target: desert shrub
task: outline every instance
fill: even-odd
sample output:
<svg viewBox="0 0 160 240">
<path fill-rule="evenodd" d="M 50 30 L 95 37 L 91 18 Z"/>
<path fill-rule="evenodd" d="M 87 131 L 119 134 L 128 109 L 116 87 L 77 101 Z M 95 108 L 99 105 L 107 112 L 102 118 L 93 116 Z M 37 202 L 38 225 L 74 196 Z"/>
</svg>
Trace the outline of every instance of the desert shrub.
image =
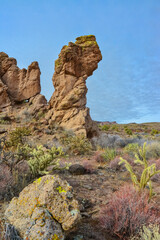
<svg viewBox="0 0 160 240">
<path fill-rule="evenodd" d="M 61 138 L 61 143 L 67 148 L 67 152 L 75 155 L 82 155 L 91 153 L 92 149 L 92 146 L 88 139 L 83 135 L 71 135 Z"/>
<path fill-rule="evenodd" d="M 0 163 L 4 163 L 3 162 L 5 163 L 12 168 L 14 164 L 15 160 L 15 154 L 11 151 L 7 151 L 6 148 L 6 141 L 7 143 L 6 139 L 6 136 L 5 136 L 1 138 L 0 139 Z"/>
<path fill-rule="evenodd" d="M 93 163 L 92 165 L 89 161 L 85 160 L 87 161 L 83 161 L 83 166 L 85 169 L 87 174 L 88 173 L 93 173 L 94 172 L 94 168 Z"/>
<path fill-rule="evenodd" d="M 93 156 L 93 158 L 96 162 L 100 163 L 104 163 L 105 161 L 104 157 L 103 156 L 104 151 L 96 151 Z"/>
<path fill-rule="evenodd" d="M 134 186 L 136 186 L 140 192 L 144 190 L 147 185 L 149 185 L 150 193 L 150 198 L 151 198 L 153 193 L 152 191 L 152 187 L 151 178 L 155 175 L 159 173 L 160 173 L 160 170 L 156 170 L 156 164 L 153 164 L 149 166 L 148 162 L 146 159 L 146 143 L 144 143 L 143 147 L 144 148 L 140 147 L 139 148 L 138 154 L 135 154 L 135 156 L 136 160 L 134 162 L 143 166 L 144 168 L 141 175 L 140 179 L 139 180 L 132 168 L 131 164 L 126 160 L 122 158 L 120 158 L 121 160 L 119 164 L 121 164 L 123 163 L 130 174 L 132 182 L 133 182 Z"/>
<path fill-rule="evenodd" d="M 132 135 L 133 134 L 131 129 L 130 129 L 126 126 L 124 126 L 124 129 L 127 135 Z"/>
<path fill-rule="evenodd" d="M 6 143 L 8 147 L 14 146 L 13 147 L 19 146 L 17 145 L 19 144 L 24 144 L 25 140 L 25 138 L 24 140 L 25 136 L 29 136 L 31 134 L 31 130 L 25 127 L 19 127 L 17 128 L 13 131 L 9 133 L 9 141 L 6 142 L 8 143 Z"/>
<path fill-rule="evenodd" d="M 24 171 L 25 172 L 18 170 L 18 165 L 19 159 L 17 156 L 16 151 L 14 151 L 14 152 L 5 148 L 5 144 L 6 138 L 4 137 L 0 139 L 0 165 L 1 169 L 0 178 L 0 187 L 2 190 L 2 192 L 0 194 L 0 200 L 4 199 L 8 201 L 9 200 L 13 198 L 13 196 L 17 195 L 30 181 L 31 180 L 30 171 L 27 172 L 27 169 L 29 169 L 28 164 L 23 164 L 24 168 L 22 166 L 21 170 L 23 169 Z M 3 189 L 5 185 L 5 190 L 3 190 Z M 26 169 L 25 167 L 26 165 Z"/>
<path fill-rule="evenodd" d="M 44 150 L 42 145 L 41 145 L 39 146 L 38 146 L 31 151 L 30 154 L 31 155 L 28 161 L 28 163 L 31 169 L 33 176 L 44 175 L 44 174 L 48 174 L 48 171 L 46 171 L 46 168 L 51 165 L 52 165 L 52 170 L 59 169 L 61 169 L 59 162 L 58 156 L 59 157 L 64 155 L 64 153 L 61 147 L 56 148 L 56 147 L 53 146 L 52 148 L 45 151 Z M 68 165 L 64 166 L 67 167 L 67 166 Z"/>
<path fill-rule="evenodd" d="M 117 236 L 121 239 L 125 240 L 129 237 L 138 233 L 140 228 L 144 225 L 148 225 L 151 223 L 155 223 L 160 221 L 158 209 L 153 210 L 153 206 L 148 201 L 148 194 L 145 192 L 139 194 L 134 187 L 129 185 L 125 185 L 118 190 L 120 191 L 115 192 L 111 197 L 108 204 L 101 209 L 100 214 L 100 223 L 103 229 L 107 232 L 113 236 Z"/>
<path fill-rule="evenodd" d="M 131 143 L 127 145 L 126 145 L 124 149 L 124 153 L 126 153 L 131 156 L 133 156 L 131 157 L 135 156 L 135 154 L 138 154 L 139 150 L 139 144 L 137 143 Z"/>
<path fill-rule="evenodd" d="M 21 117 L 20 115 L 21 119 L 23 119 L 24 122 L 30 122 L 31 121 L 33 117 L 30 112 L 26 109 L 21 112 Z"/>
<path fill-rule="evenodd" d="M 154 158 L 156 159 L 160 157 L 160 142 L 158 142 L 154 141 L 156 142 L 152 142 L 146 146 L 146 155 L 147 159 Z"/>
<path fill-rule="evenodd" d="M 103 131 L 108 131 L 110 127 L 109 125 L 100 125 L 99 128 Z"/>
<path fill-rule="evenodd" d="M 11 118 L 7 115 L 3 115 L 5 116 L 1 116 L 0 119 L 0 124 L 10 124 L 11 120 Z"/>
<path fill-rule="evenodd" d="M 119 131 L 119 129 L 117 125 L 114 125 L 110 128 L 112 129 L 110 130 Z"/>
<path fill-rule="evenodd" d="M 57 132 L 63 133 L 62 134 L 62 138 L 65 138 L 66 137 L 71 134 L 71 135 L 73 135 L 73 131 L 72 134 L 71 133 L 71 131 L 65 131 L 63 127 L 58 125 L 57 123 L 53 122 L 48 126 L 48 128 L 51 132 L 51 134 L 53 134 Z"/>
<path fill-rule="evenodd" d="M 133 237 L 132 236 L 130 240 L 140 240 L 138 239 L 145 240 L 159 240 L 160 238 L 160 227 L 157 225 L 149 225 L 148 227 L 144 226 L 142 228 L 139 232 L 138 236 Z"/>
<path fill-rule="evenodd" d="M 10 122 L 2 119 L 0 119 L 0 124 L 10 124 Z"/>
<path fill-rule="evenodd" d="M 102 155 L 105 160 L 105 161 L 109 162 L 115 158 L 117 154 L 116 150 L 113 148 L 106 148 L 103 154 Z"/>
<path fill-rule="evenodd" d="M 152 135 L 154 136 L 155 135 L 160 133 L 158 130 L 154 129 L 152 129 L 151 134 Z"/>
<path fill-rule="evenodd" d="M 132 138 L 123 138 L 118 135 L 114 135 L 103 133 L 101 133 L 100 136 L 96 137 L 93 137 L 91 141 L 94 148 L 101 147 L 103 149 L 108 147 L 113 148 L 124 148 L 127 144 L 136 143 L 139 145 L 144 145 L 142 144 L 146 141 L 143 139 L 138 137 Z"/>
<path fill-rule="evenodd" d="M 100 147 L 103 149 L 107 148 L 108 147 L 112 148 L 119 147 L 121 146 L 119 145 L 125 146 L 125 143 L 123 139 L 118 135 L 112 135 L 104 133 L 101 133 L 99 137 L 96 137 L 92 138 L 92 143 L 95 148 Z"/>
<path fill-rule="evenodd" d="M 109 168 L 111 168 L 111 169 L 116 171 L 119 170 L 120 170 L 121 166 L 119 163 L 120 162 L 120 158 L 119 157 L 115 157 L 112 161 L 111 160 L 109 164 Z"/>
</svg>

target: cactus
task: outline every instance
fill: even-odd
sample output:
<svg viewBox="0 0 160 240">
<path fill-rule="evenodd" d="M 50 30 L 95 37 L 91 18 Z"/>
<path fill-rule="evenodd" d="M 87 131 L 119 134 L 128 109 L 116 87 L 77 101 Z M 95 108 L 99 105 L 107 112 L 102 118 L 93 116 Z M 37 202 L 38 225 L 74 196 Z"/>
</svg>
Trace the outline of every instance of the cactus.
<svg viewBox="0 0 160 240">
<path fill-rule="evenodd" d="M 132 167 L 127 160 L 126 160 L 121 157 L 120 160 L 122 160 L 118 163 L 120 164 L 124 163 L 126 168 L 130 174 L 131 178 L 132 181 L 135 187 L 137 187 L 140 192 L 144 190 L 147 185 L 149 186 L 149 199 L 151 199 L 153 192 L 151 180 L 152 177 L 157 174 L 160 173 L 160 170 L 156 170 L 156 164 L 153 164 L 149 166 L 147 161 L 146 158 L 146 143 L 144 143 L 143 147 L 139 147 L 139 153 L 134 155 L 136 159 L 134 162 L 143 166 L 144 166 L 144 168 L 140 178 L 140 180 L 138 180 L 138 179 L 132 168 Z"/>
</svg>

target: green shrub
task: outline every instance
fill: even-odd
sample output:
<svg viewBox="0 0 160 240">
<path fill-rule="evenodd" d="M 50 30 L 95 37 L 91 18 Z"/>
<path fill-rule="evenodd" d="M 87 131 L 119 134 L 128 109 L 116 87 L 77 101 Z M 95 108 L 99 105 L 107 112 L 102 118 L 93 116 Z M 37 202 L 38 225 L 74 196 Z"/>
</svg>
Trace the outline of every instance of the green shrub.
<svg viewBox="0 0 160 240">
<path fill-rule="evenodd" d="M 126 126 L 124 126 L 124 131 L 125 129 L 126 134 L 131 135 L 133 134 L 131 129 L 130 129 Z"/>
<path fill-rule="evenodd" d="M 152 142 L 152 143 L 147 145 L 146 148 L 146 155 L 147 159 L 149 159 L 153 158 L 158 159 L 160 156 L 160 142 Z"/>
<path fill-rule="evenodd" d="M 108 162 L 109 162 L 115 158 L 117 154 L 116 150 L 112 148 L 106 148 L 104 153 L 102 155 L 104 159 Z"/>
<path fill-rule="evenodd" d="M 135 154 L 136 159 L 134 162 L 139 164 L 143 166 L 144 168 L 140 178 L 140 181 L 134 172 L 131 165 L 130 165 L 128 161 L 122 158 L 119 159 L 121 160 L 119 164 L 120 164 L 124 163 L 126 168 L 130 174 L 131 178 L 132 181 L 135 187 L 137 187 L 140 192 L 144 190 L 147 185 L 149 185 L 150 193 L 150 198 L 151 198 L 153 193 L 152 190 L 151 178 L 155 175 L 159 173 L 160 173 L 160 170 L 157 171 L 156 168 L 156 164 L 151 164 L 153 165 L 148 166 L 148 163 L 146 159 L 146 143 L 144 143 L 143 148 L 141 147 L 139 147 L 139 154 Z"/>
<path fill-rule="evenodd" d="M 11 118 L 7 115 L 3 115 L 5 116 L 1 116 L 0 119 L 0 124 L 10 124 L 11 120 Z"/>
<path fill-rule="evenodd" d="M 158 134 L 160 133 L 158 130 L 154 129 L 152 129 L 151 134 L 151 135 L 155 136 L 153 135 Z"/>
<path fill-rule="evenodd" d="M 123 151 L 125 152 L 123 153 L 126 153 L 131 156 L 135 156 L 136 153 L 137 155 L 139 151 L 139 147 L 138 143 L 132 143 L 128 144 L 127 146 L 125 146 Z"/>
<path fill-rule="evenodd" d="M 148 227 L 144 226 L 143 225 L 142 231 L 141 229 L 138 235 L 140 236 L 136 237 L 133 237 L 129 240 L 137 240 L 141 239 L 142 240 L 160 240 L 160 229 L 158 225 L 149 225 Z"/>
<path fill-rule="evenodd" d="M 111 129 L 111 130 L 118 131 L 119 131 L 119 129 L 117 125 L 113 125 Z"/>
<path fill-rule="evenodd" d="M 24 144 L 24 138 L 25 136 L 29 136 L 31 134 L 31 130 L 25 127 L 19 127 L 14 130 L 15 131 L 10 132 L 9 136 L 9 140 L 6 144 L 8 147 L 15 146 L 13 147 L 18 146 L 18 144 Z"/>
<path fill-rule="evenodd" d="M 100 125 L 99 128 L 103 131 L 108 131 L 110 127 L 111 126 L 105 125 Z"/>
<path fill-rule="evenodd" d="M 67 148 L 67 152 L 75 155 L 80 155 L 89 154 L 92 150 L 92 146 L 88 139 L 83 135 L 82 134 L 80 135 L 73 135 L 66 133 L 66 135 L 62 138 L 60 140 L 63 145 Z"/>
<path fill-rule="evenodd" d="M 2 119 L 0 119 L 0 124 L 10 124 L 10 122 L 6 120 Z"/>
</svg>

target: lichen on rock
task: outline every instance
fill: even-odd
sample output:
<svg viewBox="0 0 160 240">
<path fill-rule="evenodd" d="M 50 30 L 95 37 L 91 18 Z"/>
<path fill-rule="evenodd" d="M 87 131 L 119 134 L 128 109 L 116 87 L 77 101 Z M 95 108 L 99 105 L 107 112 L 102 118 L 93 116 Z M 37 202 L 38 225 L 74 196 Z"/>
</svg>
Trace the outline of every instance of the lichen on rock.
<svg viewBox="0 0 160 240">
<path fill-rule="evenodd" d="M 80 213 L 77 201 L 73 197 L 72 188 L 67 182 L 62 180 L 56 175 L 47 175 L 38 179 L 23 189 L 18 198 L 13 198 L 8 207 L 5 213 L 7 220 L 17 229 L 20 234 L 20 236 L 24 238 L 28 236 L 30 240 L 37 239 L 44 239 L 44 235 L 47 236 L 45 239 L 53 239 L 50 237 L 57 234 L 57 239 L 61 240 L 64 239 L 64 231 L 67 231 L 71 229 L 76 225 L 80 218 Z M 50 229 L 50 231 L 47 230 Z"/>
</svg>

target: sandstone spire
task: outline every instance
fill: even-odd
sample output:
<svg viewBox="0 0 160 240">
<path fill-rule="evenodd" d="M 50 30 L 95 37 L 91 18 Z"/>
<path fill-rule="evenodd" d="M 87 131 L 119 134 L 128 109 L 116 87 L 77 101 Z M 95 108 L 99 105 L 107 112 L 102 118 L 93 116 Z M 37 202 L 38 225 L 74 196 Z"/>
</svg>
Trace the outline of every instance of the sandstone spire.
<svg viewBox="0 0 160 240">
<path fill-rule="evenodd" d="M 55 90 L 49 102 L 50 106 L 50 111 L 48 115 L 50 115 L 52 121 L 57 122 L 61 126 L 67 129 L 72 129 L 76 134 L 82 133 L 89 137 L 96 135 L 98 130 L 95 124 L 91 119 L 88 108 L 86 108 L 86 95 L 87 91 L 86 82 L 87 77 L 89 77 L 98 66 L 98 62 L 102 59 L 102 56 L 98 45 L 95 36 L 90 35 L 77 38 L 75 43 L 70 42 L 68 45 L 63 47 L 59 55 L 59 57 L 55 62 L 55 72 L 53 76 L 53 83 Z"/>
</svg>

